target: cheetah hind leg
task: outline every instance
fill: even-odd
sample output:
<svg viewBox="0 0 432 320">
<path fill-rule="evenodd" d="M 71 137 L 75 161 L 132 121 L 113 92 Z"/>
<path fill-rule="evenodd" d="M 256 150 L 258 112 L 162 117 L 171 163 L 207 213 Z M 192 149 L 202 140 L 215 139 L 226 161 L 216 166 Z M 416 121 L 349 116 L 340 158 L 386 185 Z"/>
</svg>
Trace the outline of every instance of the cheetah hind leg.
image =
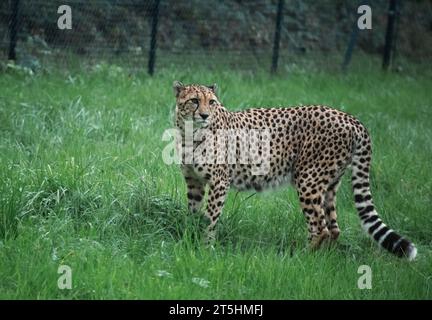
<svg viewBox="0 0 432 320">
<path fill-rule="evenodd" d="M 310 246 L 312 250 L 314 250 L 318 249 L 323 245 L 328 242 L 328 238 L 329 240 L 331 236 L 330 233 L 327 228 L 324 228 L 321 232 L 320 234 L 312 236 L 310 239 Z"/>
<path fill-rule="evenodd" d="M 315 194 L 314 196 L 306 196 L 304 193 L 300 192 L 300 203 L 308 224 L 310 247 L 313 249 L 318 249 L 321 245 L 324 242 L 330 237 L 330 233 L 327 227 L 327 224 L 325 219 L 323 203 L 323 195 L 319 194 Z"/>
<path fill-rule="evenodd" d="M 331 240 L 336 240 L 340 234 L 340 230 L 337 222 L 336 205 L 336 193 L 338 188 L 340 184 L 340 179 L 330 186 L 328 190 L 325 195 L 324 206 L 325 217 Z"/>
</svg>

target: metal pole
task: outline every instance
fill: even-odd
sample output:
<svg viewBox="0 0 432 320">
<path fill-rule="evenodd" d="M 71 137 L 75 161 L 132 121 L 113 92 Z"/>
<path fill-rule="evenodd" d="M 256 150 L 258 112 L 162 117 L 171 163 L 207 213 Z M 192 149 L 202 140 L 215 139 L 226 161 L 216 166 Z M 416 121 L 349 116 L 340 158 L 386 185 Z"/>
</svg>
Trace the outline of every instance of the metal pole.
<svg viewBox="0 0 432 320">
<path fill-rule="evenodd" d="M 275 33 L 273 51 L 271 73 L 275 73 L 277 70 L 279 55 L 279 48 L 281 32 L 281 28 L 283 13 L 284 0 L 279 0 L 278 3 L 277 15 L 276 20 Z"/>
<path fill-rule="evenodd" d="M 151 75 L 155 74 L 154 73 L 154 68 L 156 56 L 156 50 L 157 32 L 159 9 L 160 0 L 154 0 L 154 4 L 152 10 L 152 18 L 151 31 L 150 48 L 149 52 L 148 69 L 148 73 Z"/>
<path fill-rule="evenodd" d="M 385 44 L 383 58 L 383 69 L 387 71 L 391 63 L 394 35 L 395 24 L 396 18 L 397 0 L 390 0 L 389 6 L 388 17 L 387 27 L 385 39 Z"/>
<path fill-rule="evenodd" d="M 393 39 L 392 54 L 392 64 L 394 65 L 397 58 L 397 47 L 399 31 L 400 22 L 400 18 L 403 5 L 403 3 L 402 1 L 398 1 L 396 7 L 395 27 Z"/>
<path fill-rule="evenodd" d="M 350 40 L 345 54 L 344 59 L 342 66 L 342 70 L 345 71 L 346 71 L 351 61 L 353 50 L 357 42 L 358 35 L 359 33 L 359 29 L 357 25 L 357 20 L 356 20 L 353 27 Z"/>
<path fill-rule="evenodd" d="M 10 39 L 9 48 L 8 59 L 11 60 L 16 60 L 16 49 L 15 51 L 17 41 L 18 13 L 19 0 L 13 0 L 12 3 L 10 19 L 9 24 L 9 31 Z"/>
<path fill-rule="evenodd" d="M 350 41 L 349 41 L 347 49 L 345 53 L 344 60 L 342 65 L 342 69 L 344 72 L 347 70 L 348 66 L 350 63 L 352 58 L 352 54 L 354 49 L 357 42 L 358 37 L 359 33 L 358 22 L 357 16 L 354 20 L 353 27 L 351 34 Z M 357 8 L 358 8 L 362 5 L 369 5 L 369 1 L 365 0 L 361 0 L 358 4 L 355 11 L 357 14 Z"/>
</svg>

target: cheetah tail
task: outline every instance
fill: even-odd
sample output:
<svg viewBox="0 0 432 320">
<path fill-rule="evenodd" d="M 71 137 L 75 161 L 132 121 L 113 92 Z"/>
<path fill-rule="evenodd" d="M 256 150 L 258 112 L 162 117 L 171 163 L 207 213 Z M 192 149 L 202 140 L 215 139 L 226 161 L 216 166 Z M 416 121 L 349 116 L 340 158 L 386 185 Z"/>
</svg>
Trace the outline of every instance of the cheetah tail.
<svg viewBox="0 0 432 320">
<path fill-rule="evenodd" d="M 369 172 L 371 157 L 370 141 L 367 139 L 366 143 L 363 143 L 357 147 L 352 159 L 352 184 L 356 208 L 361 220 L 362 228 L 376 241 L 384 248 L 399 257 L 407 257 L 411 262 L 416 256 L 417 250 L 414 244 L 408 240 L 404 238 L 388 227 L 383 223 L 375 209 L 372 198 L 369 181 Z"/>
</svg>

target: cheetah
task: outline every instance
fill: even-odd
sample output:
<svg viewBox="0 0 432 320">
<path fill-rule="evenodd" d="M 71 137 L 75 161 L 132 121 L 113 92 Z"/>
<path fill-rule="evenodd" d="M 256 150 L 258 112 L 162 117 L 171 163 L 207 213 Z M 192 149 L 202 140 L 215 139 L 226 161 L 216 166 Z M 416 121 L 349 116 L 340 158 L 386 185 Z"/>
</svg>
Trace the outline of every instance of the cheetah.
<svg viewBox="0 0 432 320">
<path fill-rule="evenodd" d="M 175 116 L 175 124 L 180 134 L 182 148 L 188 148 L 185 140 L 186 123 L 193 123 L 195 134 L 197 129 L 207 132 L 201 139 L 191 141 L 191 150 L 195 151 L 202 147 L 207 136 L 211 134 L 217 138 L 221 130 L 236 130 L 244 133 L 227 139 L 238 148 L 243 145 L 242 138 L 250 136 L 247 130 L 262 130 L 267 132 L 268 143 L 258 148 L 258 155 L 267 154 L 267 171 L 255 175 L 253 163 L 185 161 L 185 152 L 182 153 L 180 166 L 187 186 L 188 209 L 192 212 L 200 211 L 208 187 L 206 214 L 209 224 L 206 232 L 208 241 L 215 241 L 215 227 L 222 211 L 228 190 L 232 187 L 238 190 L 254 190 L 259 191 L 286 183 L 293 185 L 297 192 L 302 210 L 308 225 L 309 240 L 311 248 L 318 248 L 325 241 L 335 240 L 339 237 L 340 231 L 337 221 L 336 204 L 336 194 L 344 172 L 348 167 L 352 167 L 352 186 L 356 208 L 363 228 L 378 244 L 397 256 L 414 260 L 417 250 L 413 243 L 402 237 L 383 223 L 374 206 L 370 188 L 371 140 L 367 130 L 361 122 L 347 113 L 322 105 L 313 105 L 282 108 L 255 108 L 234 112 L 228 111 L 218 99 L 216 84 L 208 86 L 197 84 L 185 85 L 175 80 L 173 87 L 176 101 Z M 215 152 L 216 142 L 207 143 L 203 151 L 209 155 Z M 226 144 L 227 140 L 220 139 L 219 146 Z M 237 158 L 239 154 L 237 149 L 234 154 Z"/>
</svg>

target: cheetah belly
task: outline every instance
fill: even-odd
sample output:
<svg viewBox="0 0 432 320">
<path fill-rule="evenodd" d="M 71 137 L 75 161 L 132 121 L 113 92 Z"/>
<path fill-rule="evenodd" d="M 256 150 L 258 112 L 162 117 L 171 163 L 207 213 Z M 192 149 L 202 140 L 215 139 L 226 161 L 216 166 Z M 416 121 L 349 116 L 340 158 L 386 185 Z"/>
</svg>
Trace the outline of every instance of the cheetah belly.
<svg viewBox="0 0 432 320">
<path fill-rule="evenodd" d="M 241 191 L 254 189 L 259 192 L 268 189 L 286 185 L 288 184 L 292 184 L 292 176 L 291 172 L 287 170 L 282 174 L 270 174 L 272 173 L 261 175 L 253 175 L 250 171 L 249 174 L 239 173 L 245 171 L 236 167 L 231 170 L 231 186 L 236 189 Z"/>
</svg>

